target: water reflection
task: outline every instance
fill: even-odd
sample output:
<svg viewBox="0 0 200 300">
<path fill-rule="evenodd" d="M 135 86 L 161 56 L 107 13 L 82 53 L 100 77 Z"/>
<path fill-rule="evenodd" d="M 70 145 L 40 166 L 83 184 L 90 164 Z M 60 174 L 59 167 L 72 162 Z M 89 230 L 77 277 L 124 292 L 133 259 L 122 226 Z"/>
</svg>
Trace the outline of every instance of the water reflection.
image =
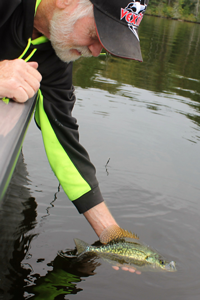
<svg viewBox="0 0 200 300">
<path fill-rule="evenodd" d="M 30 270 L 26 270 L 21 266 L 21 262 L 27 254 L 30 244 L 35 235 L 36 234 L 31 233 L 36 224 L 36 211 L 37 205 L 34 198 L 30 196 L 28 185 L 29 185 L 26 167 L 23 160 L 23 155 L 21 154 L 6 195 L 1 205 L 0 212 L 0 256 L 0 299 L 17 299 L 23 299 L 23 288 L 24 282 Z"/>
<path fill-rule="evenodd" d="M 78 287 L 77 284 L 86 278 L 95 274 L 95 270 L 100 264 L 95 256 L 85 257 L 80 261 L 75 258 L 67 258 L 66 254 L 70 255 L 76 251 L 66 251 L 63 256 L 59 255 L 54 259 L 55 260 L 47 265 L 52 266 L 52 271 L 48 272 L 46 276 L 41 277 L 36 274 L 32 275 L 35 280 L 33 286 L 26 286 L 26 292 L 29 299 L 33 297 L 33 299 L 38 300 L 42 300 L 67 299 L 64 295 L 72 294 L 76 294 L 84 289 Z"/>
<path fill-rule="evenodd" d="M 0 209 L 0 263 L 0 299 L 7 300 L 11 300 L 29 299 L 33 297 L 35 299 L 54 299 L 58 296 L 70 294 L 75 294 L 83 289 L 76 287 L 76 283 L 80 282 L 82 277 L 87 277 L 95 274 L 94 271 L 100 264 L 93 258 L 84 258 L 81 262 L 73 259 L 68 259 L 59 255 L 55 258 L 53 262 L 48 263 L 48 267 L 52 267 L 52 271 L 50 271 L 43 277 L 39 274 L 35 274 L 32 266 L 28 263 L 31 255 L 29 250 L 32 240 L 38 236 L 34 230 L 37 224 L 36 220 L 37 214 L 37 204 L 34 198 L 30 195 L 28 174 L 22 153 L 21 153 L 5 198 Z M 42 220 L 50 215 L 49 210 L 53 205 L 57 197 L 57 193 L 55 193 L 54 199 L 47 208 L 47 214 L 41 217 Z M 36 263 L 42 263 L 44 259 L 38 259 Z M 64 253 L 75 254 L 75 250 Z M 57 190 L 60 191 L 60 185 Z"/>
</svg>

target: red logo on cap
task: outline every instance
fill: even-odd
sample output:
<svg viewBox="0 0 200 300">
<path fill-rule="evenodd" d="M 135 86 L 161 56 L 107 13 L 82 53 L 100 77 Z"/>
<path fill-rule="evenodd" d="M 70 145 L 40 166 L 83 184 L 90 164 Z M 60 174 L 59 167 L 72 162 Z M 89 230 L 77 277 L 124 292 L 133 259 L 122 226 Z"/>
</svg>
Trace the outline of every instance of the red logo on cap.
<svg viewBox="0 0 200 300">
<path fill-rule="evenodd" d="M 139 40 L 139 38 L 136 29 L 139 25 L 143 17 L 143 15 L 147 5 L 142 5 L 140 1 L 135 0 L 135 1 L 129 3 L 125 8 L 121 8 L 121 13 L 120 20 L 125 19 L 125 20 L 127 23 L 129 28 L 135 35 L 138 40 Z"/>
</svg>

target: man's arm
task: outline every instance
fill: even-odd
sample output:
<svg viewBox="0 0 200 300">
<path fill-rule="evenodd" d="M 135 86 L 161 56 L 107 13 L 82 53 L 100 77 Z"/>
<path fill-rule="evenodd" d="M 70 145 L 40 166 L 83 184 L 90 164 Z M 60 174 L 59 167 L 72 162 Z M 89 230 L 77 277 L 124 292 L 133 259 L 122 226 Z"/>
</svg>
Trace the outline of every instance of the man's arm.
<svg viewBox="0 0 200 300">
<path fill-rule="evenodd" d="M 38 64 L 35 62 L 26 62 L 20 59 L 13 60 L 7 60 L 0 62 L 0 98 L 6 97 L 11 98 L 17 102 L 24 102 L 35 94 L 39 88 L 42 77 L 37 70 Z M 112 216 L 105 203 L 101 202 L 88 210 L 84 213 L 84 215 L 96 233 L 98 237 L 106 228 L 112 225 L 118 225 Z"/>
<path fill-rule="evenodd" d="M 41 74 L 37 70 L 38 66 L 38 62 L 26 62 L 21 59 L 17 59 L 13 60 L 5 60 L 0 62 L 0 98 L 4 98 L 4 97 L 13 99 L 17 102 L 21 102 L 22 103 L 26 101 L 30 98 L 36 93 L 40 86 L 40 82 L 42 78 Z"/>
<path fill-rule="evenodd" d="M 110 226 L 114 225 L 119 226 L 111 214 L 104 201 L 101 203 L 93 207 L 84 213 L 85 218 L 86 218 L 96 233 L 98 237 L 99 237 L 104 230 Z"/>
</svg>

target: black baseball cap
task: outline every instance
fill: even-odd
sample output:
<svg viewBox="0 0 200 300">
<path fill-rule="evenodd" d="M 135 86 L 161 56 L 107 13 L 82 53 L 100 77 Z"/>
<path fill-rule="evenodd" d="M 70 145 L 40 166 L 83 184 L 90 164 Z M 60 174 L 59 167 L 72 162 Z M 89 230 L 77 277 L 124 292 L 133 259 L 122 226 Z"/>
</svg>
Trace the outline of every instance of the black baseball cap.
<svg viewBox="0 0 200 300">
<path fill-rule="evenodd" d="M 142 56 L 140 46 L 140 42 L 138 34 L 138 27 L 143 17 L 145 11 L 148 4 L 148 0 L 140 0 L 142 1 L 135 0 L 131 1 L 125 0 L 90 0 L 94 6 L 94 16 L 99 39 L 103 47 L 110 53 L 116 56 L 124 58 L 137 60 L 142 62 Z"/>
</svg>

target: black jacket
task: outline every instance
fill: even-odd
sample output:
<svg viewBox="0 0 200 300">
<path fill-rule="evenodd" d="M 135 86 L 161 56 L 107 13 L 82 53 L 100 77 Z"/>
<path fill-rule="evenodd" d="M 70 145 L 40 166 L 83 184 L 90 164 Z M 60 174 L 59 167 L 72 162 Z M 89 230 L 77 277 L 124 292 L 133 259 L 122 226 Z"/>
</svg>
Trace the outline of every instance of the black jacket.
<svg viewBox="0 0 200 300">
<path fill-rule="evenodd" d="M 54 172 L 68 197 L 75 205 L 80 213 L 84 212 L 103 201 L 95 175 L 95 168 L 91 163 L 88 155 L 84 148 L 79 143 L 78 127 L 76 119 L 71 114 L 75 101 L 74 89 L 72 83 L 72 63 L 67 64 L 61 61 L 56 55 L 50 43 L 47 39 L 41 42 L 44 37 L 32 41 L 22 59 L 26 59 L 35 47 L 37 50 L 30 60 L 39 62 L 38 70 L 42 76 L 41 87 L 38 94 L 35 116 L 36 123 L 41 130 L 46 152 L 51 166 Z M 19 57 L 23 52 L 27 45 L 28 41 L 32 35 L 36 0 L 0 0 L 0 60 L 11 60 Z"/>
</svg>

